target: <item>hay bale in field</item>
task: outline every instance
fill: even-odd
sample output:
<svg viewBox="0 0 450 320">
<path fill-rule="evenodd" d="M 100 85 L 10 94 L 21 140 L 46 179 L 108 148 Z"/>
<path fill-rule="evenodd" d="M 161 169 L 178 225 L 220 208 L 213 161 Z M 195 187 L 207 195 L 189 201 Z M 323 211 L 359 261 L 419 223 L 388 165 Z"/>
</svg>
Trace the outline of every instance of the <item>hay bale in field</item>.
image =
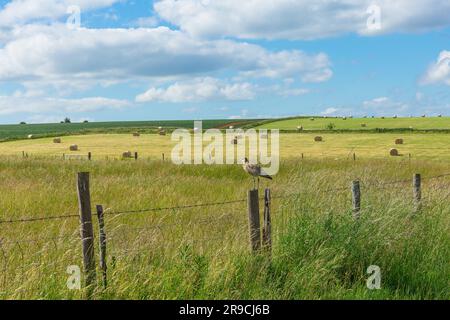
<svg viewBox="0 0 450 320">
<path fill-rule="evenodd" d="M 234 129 L 234 126 L 229 126 L 229 129 Z"/>
<path fill-rule="evenodd" d="M 361 126 L 362 127 L 364 128 L 368 126 L 367 125 L 366 123 L 362 123 Z"/>
<path fill-rule="evenodd" d="M 343 120 L 347 120 L 347 117 L 343 116 L 345 117 L 342 117 Z"/>
<path fill-rule="evenodd" d="M 399 138 L 395 140 L 395 144 L 397 145 L 401 145 L 404 144 L 404 140 L 401 138 Z"/>
<path fill-rule="evenodd" d="M 316 136 L 314 139 L 315 142 L 322 142 L 323 141 L 323 137 L 319 136 Z"/>
<path fill-rule="evenodd" d="M 140 133 L 138 132 L 134 132 L 133 135 L 135 137 L 140 137 Z"/>
<path fill-rule="evenodd" d="M 426 115 L 422 115 L 422 118 L 426 118 Z"/>
<path fill-rule="evenodd" d="M 385 119 L 384 115 L 383 117 L 382 115 L 381 119 Z"/>
<path fill-rule="evenodd" d="M 300 131 L 304 130 L 303 129 L 303 126 L 297 126 L 297 130 Z"/>
<path fill-rule="evenodd" d="M 69 150 L 72 151 L 78 151 L 79 150 L 78 145 L 77 145 L 73 144 L 75 145 L 70 145 Z"/>
<path fill-rule="evenodd" d="M 162 136 L 166 136 L 166 131 L 165 130 L 161 130 L 160 132 L 159 130 L 159 135 Z"/>
<path fill-rule="evenodd" d="M 28 134 L 28 139 L 33 139 L 34 137 L 31 133 L 29 136 Z"/>
<path fill-rule="evenodd" d="M 438 117 L 441 118 L 442 116 L 442 114 L 439 114 Z"/>
<path fill-rule="evenodd" d="M 316 120 L 314 118 L 310 118 L 311 122 L 312 121 Z"/>
<path fill-rule="evenodd" d="M 127 152 L 123 152 L 122 157 L 125 158 L 132 158 L 133 156 L 131 151 L 125 151 Z"/>
<path fill-rule="evenodd" d="M 397 119 L 399 117 L 396 115 L 392 118 Z"/>
<path fill-rule="evenodd" d="M 53 143 L 58 144 L 60 144 L 62 142 L 61 139 L 62 138 L 54 138 L 53 141 Z"/>
<path fill-rule="evenodd" d="M 160 125 L 158 128 L 158 130 L 162 130 L 163 129 Z"/>
<path fill-rule="evenodd" d="M 399 156 L 399 153 L 397 149 L 393 148 L 391 149 L 390 150 L 390 156 Z"/>
</svg>

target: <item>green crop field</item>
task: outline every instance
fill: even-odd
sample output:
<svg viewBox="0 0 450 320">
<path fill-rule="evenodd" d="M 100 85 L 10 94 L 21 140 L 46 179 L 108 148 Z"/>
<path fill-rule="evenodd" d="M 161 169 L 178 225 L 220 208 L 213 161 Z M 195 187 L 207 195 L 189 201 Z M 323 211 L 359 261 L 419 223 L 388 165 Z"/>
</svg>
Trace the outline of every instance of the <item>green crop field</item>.
<svg viewBox="0 0 450 320">
<path fill-rule="evenodd" d="M 26 139 L 30 134 L 39 137 L 85 133 L 106 132 L 129 132 L 132 130 L 155 131 L 158 127 L 171 128 L 194 128 L 194 121 L 190 120 L 174 120 L 172 121 L 140 121 L 106 122 L 78 123 L 37 124 L 0 125 L 0 141 L 20 139 Z M 237 127 L 240 125 L 249 124 L 253 120 L 203 120 L 203 125 L 204 129 L 215 128 L 220 128 L 232 124 Z"/>
<path fill-rule="evenodd" d="M 450 117 L 406 118 L 387 118 L 383 119 L 379 118 L 348 118 L 345 120 L 342 118 L 305 117 L 303 118 L 296 118 L 276 120 L 275 121 L 269 120 L 264 124 L 261 125 L 257 128 L 288 130 L 297 130 L 297 126 L 303 126 L 304 130 L 328 130 L 328 126 L 332 123 L 335 130 L 364 130 L 387 129 L 409 129 L 411 128 L 415 130 L 436 130 L 443 129 L 450 130 Z"/>
</svg>

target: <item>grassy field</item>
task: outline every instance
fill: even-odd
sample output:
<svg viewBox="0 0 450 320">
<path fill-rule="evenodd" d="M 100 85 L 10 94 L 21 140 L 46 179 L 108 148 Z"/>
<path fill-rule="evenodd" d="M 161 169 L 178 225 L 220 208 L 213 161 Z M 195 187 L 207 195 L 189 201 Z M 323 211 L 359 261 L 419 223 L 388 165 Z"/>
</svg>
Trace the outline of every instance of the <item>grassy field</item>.
<svg viewBox="0 0 450 320">
<path fill-rule="evenodd" d="M 132 130 L 145 131 L 156 131 L 157 127 L 172 128 L 194 128 L 194 121 L 188 120 L 174 120 L 172 121 L 134 121 L 112 122 L 73 123 L 42 124 L 0 125 L 0 141 L 22 139 L 26 139 L 31 134 L 37 137 L 41 137 L 73 134 L 111 132 L 131 132 Z M 221 128 L 230 123 L 236 126 L 252 123 L 252 120 L 203 120 L 203 126 L 205 129 L 212 128 Z"/>
<path fill-rule="evenodd" d="M 409 153 L 415 159 L 450 160 L 449 134 L 426 133 L 428 134 L 409 133 L 395 134 L 390 133 L 378 134 L 370 133 L 320 134 L 325 140 L 320 143 L 314 142 L 315 134 L 302 133 L 300 134 L 281 134 L 280 141 L 280 154 L 283 159 L 300 157 L 302 152 L 306 158 L 322 159 L 326 158 L 339 159 L 345 159 L 352 158 L 354 152 L 359 159 L 367 159 L 380 158 L 395 160 L 409 159 Z M 135 138 L 130 134 L 99 134 L 95 135 L 68 136 L 62 138 L 62 144 L 54 144 L 52 138 L 47 138 L 15 141 L 0 143 L 0 154 L 7 155 L 22 155 L 22 150 L 32 156 L 55 156 L 60 157 L 64 154 L 86 154 L 91 151 L 95 159 L 115 158 L 119 159 L 124 151 L 138 152 L 140 156 L 144 158 L 160 159 L 165 152 L 166 160 L 170 158 L 171 151 L 175 143 L 171 141 L 170 135 L 164 136 L 153 134 L 145 134 Z M 395 158 L 389 157 L 389 149 L 396 147 L 402 156 Z M 81 150 L 75 152 L 70 152 L 68 147 L 72 144 L 77 144 Z M 403 138 L 405 143 L 397 146 L 394 144 L 396 138 Z"/>
<path fill-rule="evenodd" d="M 265 124 L 260 125 L 258 128 L 289 130 L 296 130 L 298 126 L 303 126 L 304 130 L 327 130 L 329 124 L 333 124 L 336 131 L 337 130 L 364 130 L 385 129 L 408 129 L 412 128 L 416 130 L 423 130 L 450 129 L 450 117 L 408 118 L 387 118 L 383 119 L 379 118 L 348 118 L 345 120 L 342 118 L 321 118 L 317 117 L 313 118 L 308 117 L 302 118 L 282 119 L 278 121 L 269 121 Z M 362 123 L 367 126 L 362 127 Z"/>
<path fill-rule="evenodd" d="M 94 293 L 94 298 L 175 299 L 223 298 L 228 299 L 406 299 L 449 299 L 448 285 L 450 252 L 449 223 L 450 206 L 448 201 L 450 178 L 423 181 L 423 210 L 414 216 L 410 183 L 381 186 L 382 182 L 411 178 L 413 173 L 421 172 L 425 178 L 450 171 L 449 163 L 414 161 L 410 163 L 367 160 L 357 162 L 325 160 L 283 160 L 280 173 L 270 185 L 274 197 L 287 196 L 283 199 L 274 199 L 272 209 L 274 247 L 272 257 L 250 255 L 248 240 L 246 202 L 217 206 L 112 215 L 113 212 L 245 199 L 252 180 L 237 166 L 176 166 L 158 161 L 71 161 L 2 157 L 0 163 L 3 180 L 0 186 L 0 219 L 13 219 L 27 216 L 42 217 L 77 213 L 77 199 L 75 187 L 75 172 L 87 171 L 91 173 L 92 204 L 102 204 L 107 208 L 106 227 L 108 242 L 108 287 L 105 291 L 99 286 Z M 82 292 L 67 289 L 67 266 L 81 264 L 77 217 L 61 220 L 39 221 L 27 223 L 1 224 L 0 299 L 69 299 L 83 297 Z M 349 182 L 356 178 L 361 179 L 363 196 L 361 220 L 352 220 Z M 382 273 L 382 290 L 367 290 L 366 285 L 366 268 L 371 265 L 379 265 Z M 331 188 L 345 188 L 340 191 L 325 191 Z"/>
</svg>

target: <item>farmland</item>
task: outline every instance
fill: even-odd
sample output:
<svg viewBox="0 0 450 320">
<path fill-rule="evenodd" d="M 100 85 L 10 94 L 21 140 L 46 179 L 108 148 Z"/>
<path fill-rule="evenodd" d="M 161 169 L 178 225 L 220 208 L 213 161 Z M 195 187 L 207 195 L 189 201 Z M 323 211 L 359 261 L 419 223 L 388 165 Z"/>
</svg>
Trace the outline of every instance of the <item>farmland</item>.
<svg viewBox="0 0 450 320">
<path fill-rule="evenodd" d="M 44 124 L 28 124 L 6 125 L 0 125 L 0 141 L 11 140 L 24 139 L 29 135 L 33 135 L 36 137 L 51 137 L 61 135 L 95 133 L 118 132 L 130 132 L 134 130 L 138 130 L 152 132 L 156 132 L 158 127 L 173 128 L 193 128 L 194 121 L 190 120 L 174 120 L 172 121 L 143 121 L 103 122 L 81 123 L 66 123 Z M 252 120 L 203 120 L 203 127 L 206 129 L 216 127 L 221 127 L 225 126 L 232 121 L 234 125 L 245 124 L 252 122 Z"/>
<path fill-rule="evenodd" d="M 266 124 L 261 124 L 258 128 L 272 129 L 289 130 L 296 131 L 298 126 L 303 126 L 304 130 L 328 130 L 328 125 L 333 124 L 335 130 L 356 130 L 373 131 L 377 129 L 402 129 L 425 130 L 450 130 L 450 117 L 406 118 L 399 118 L 387 117 L 383 119 L 379 117 L 377 118 L 346 118 L 345 120 L 341 117 L 336 118 L 332 117 L 325 118 L 323 117 L 300 117 L 298 118 L 294 118 L 278 120 L 268 120 Z"/>
<path fill-rule="evenodd" d="M 299 158 L 303 152 L 305 158 L 322 159 L 326 158 L 337 159 L 350 159 L 355 152 L 357 157 L 367 159 L 380 158 L 389 159 L 389 148 L 398 148 L 401 156 L 393 160 L 409 159 L 409 153 L 414 159 L 431 160 L 450 160 L 450 150 L 448 142 L 450 134 L 426 133 L 428 134 L 408 133 L 395 134 L 391 133 L 378 134 L 370 133 L 344 133 L 340 134 L 332 133 L 320 134 L 324 140 L 320 143 L 314 142 L 315 134 L 309 133 L 280 134 L 280 154 L 282 159 Z M 89 151 L 96 159 L 115 158 L 119 159 L 124 151 L 138 152 L 141 158 L 161 159 L 163 152 L 168 160 L 175 142 L 171 141 L 170 135 L 162 136 L 155 134 L 144 134 L 139 137 L 134 137 L 130 134 L 95 134 L 63 137 L 61 144 L 54 144 L 52 138 L 32 139 L 0 143 L 0 153 L 4 155 L 19 156 L 24 152 L 31 156 L 50 156 L 61 157 L 65 154 L 81 154 L 86 155 Z M 80 147 L 78 152 L 70 152 L 68 147 L 72 144 L 76 144 Z M 394 145 L 395 138 L 404 138 L 404 145 Z"/>
<path fill-rule="evenodd" d="M 0 299 L 75 299 L 88 297 L 85 291 L 67 289 L 67 266 L 82 266 L 77 197 L 75 185 L 77 172 L 90 172 L 92 205 L 101 204 L 105 210 L 105 228 L 107 239 L 107 289 L 102 286 L 100 270 L 96 270 L 98 283 L 91 296 L 95 299 L 445 299 L 450 299 L 448 289 L 450 250 L 450 212 L 449 191 L 450 153 L 448 134 L 407 132 L 387 133 L 318 133 L 310 132 L 280 134 L 280 171 L 273 180 L 262 182 L 261 189 L 270 187 L 272 195 L 272 254 L 252 254 L 249 248 L 246 196 L 253 182 L 239 165 L 215 165 L 177 166 L 168 161 L 174 144 L 169 137 L 145 132 L 134 138 L 130 131 L 101 133 L 95 132 L 62 136 L 62 143 L 54 143 L 51 137 L 0 142 L 0 171 L 3 177 L 0 186 Z M 353 217 L 350 184 L 357 179 L 362 182 L 361 218 L 356 221 Z M 370 290 L 366 287 L 367 269 L 371 265 L 379 266 L 382 273 L 381 290 Z M 423 175 L 422 204 L 419 212 L 414 209 L 412 179 L 414 172 Z M 92 152 L 92 160 L 63 161 L 62 154 L 86 154 Z M 128 150 L 139 153 L 139 160 L 121 161 L 121 154 Z M 98 223 L 94 216 L 95 253 L 98 265 Z M 389 157 L 388 150 L 395 147 L 399 149 L 401 157 Z M 69 152 L 70 144 L 78 144 L 79 151 Z M 394 145 L 396 138 L 404 138 L 404 145 Z M 323 136 L 323 142 L 314 142 L 316 134 Z"/>
</svg>

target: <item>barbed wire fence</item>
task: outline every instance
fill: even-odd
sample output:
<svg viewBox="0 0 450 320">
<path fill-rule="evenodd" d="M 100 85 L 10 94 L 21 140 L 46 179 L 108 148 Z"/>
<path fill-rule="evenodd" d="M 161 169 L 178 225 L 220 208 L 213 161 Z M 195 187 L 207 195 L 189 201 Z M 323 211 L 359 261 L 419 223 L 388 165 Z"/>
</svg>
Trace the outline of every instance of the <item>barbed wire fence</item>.
<svg viewBox="0 0 450 320">
<path fill-rule="evenodd" d="M 99 265 L 101 272 L 104 286 L 107 287 L 107 257 L 106 250 L 108 242 L 114 241 L 115 237 L 110 235 L 122 228 L 127 228 L 138 233 L 149 231 L 168 229 L 179 226 L 180 222 L 167 223 L 167 222 L 137 227 L 121 224 L 115 227 L 111 225 L 107 237 L 105 217 L 115 217 L 162 212 L 179 212 L 185 210 L 247 204 L 249 241 L 251 252 L 256 253 L 265 252 L 271 255 L 272 245 L 272 232 L 271 209 L 273 200 L 294 199 L 301 197 L 304 192 L 296 192 L 277 195 L 272 195 L 270 189 L 265 190 L 264 195 L 260 198 L 258 189 L 248 191 L 247 198 L 223 201 L 181 205 L 166 207 L 156 207 L 128 210 L 122 210 L 104 209 L 102 204 L 92 208 L 89 187 L 89 173 L 78 173 L 77 187 L 79 203 L 79 214 L 70 213 L 57 215 L 43 216 L 36 216 L 28 215 L 20 218 L 0 220 L 0 225 L 21 224 L 32 224 L 37 222 L 67 220 L 78 218 L 80 225 L 79 230 L 75 230 L 70 233 L 53 237 L 33 237 L 21 239 L 5 239 L 0 236 L 0 259 L 3 260 L 2 281 L 4 287 L 7 280 L 6 273 L 9 263 L 7 246 L 17 248 L 22 261 L 21 268 L 28 266 L 24 263 L 25 257 L 22 246 L 40 243 L 52 244 L 57 249 L 59 244 L 71 241 L 76 244 L 81 239 L 82 255 L 86 288 L 93 288 L 96 281 L 96 273 L 94 235 L 92 212 L 96 213 L 98 222 L 99 254 Z M 412 212 L 417 213 L 422 207 L 422 181 L 435 181 L 443 178 L 450 177 L 450 173 L 445 173 L 424 178 L 419 174 L 415 174 L 412 179 L 364 183 L 359 180 L 353 181 L 351 185 L 352 211 L 355 220 L 359 219 L 362 211 L 361 202 L 361 187 L 366 189 L 373 188 L 382 189 L 394 185 L 402 185 L 412 182 Z M 229 212 L 208 218 L 190 219 L 191 223 L 205 226 L 235 217 L 242 212 Z M 212 235 L 195 239 L 190 239 L 190 243 L 220 241 L 224 242 L 231 241 L 243 234 L 236 231 L 231 237 L 227 237 L 223 234 Z M 109 256 L 114 259 L 127 256 L 142 251 L 140 247 L 133 248 L 115 252 Z M 348 191 L 349 187 L 322 189 L 322 193 L 334 193 Z M 45 248 L 37 251 L 31 256 L 27 253 L 27 258 L 39 257 Z M 263 201 L 263 213 L 260 213 L 260 201 Z M 175 246 L 180 245 L 175 243 L 165 244 L 167 246 Z"/>
</svg>

